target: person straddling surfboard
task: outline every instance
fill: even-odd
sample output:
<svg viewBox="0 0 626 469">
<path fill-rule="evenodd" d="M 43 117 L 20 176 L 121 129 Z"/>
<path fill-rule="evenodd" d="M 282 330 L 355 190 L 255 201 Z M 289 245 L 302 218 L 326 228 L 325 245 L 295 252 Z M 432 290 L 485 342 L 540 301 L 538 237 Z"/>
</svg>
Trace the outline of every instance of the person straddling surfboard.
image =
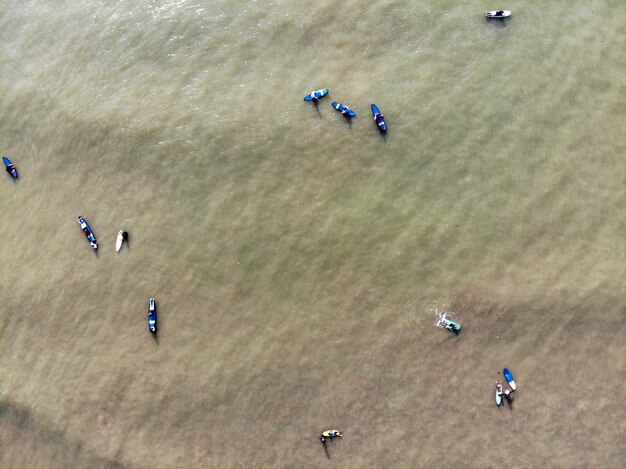
<svg viewBox="0 0 626 469">
<path fill-rule="evenodd" d="M 342 436 L 342 432 L 338 430 L 327 430 L 323 432 L 322 433 L 320 437 L 321 444 L 325 444 L 327 440 L 331 440 L 338 437 L 341 438 Z"/>
</svg>

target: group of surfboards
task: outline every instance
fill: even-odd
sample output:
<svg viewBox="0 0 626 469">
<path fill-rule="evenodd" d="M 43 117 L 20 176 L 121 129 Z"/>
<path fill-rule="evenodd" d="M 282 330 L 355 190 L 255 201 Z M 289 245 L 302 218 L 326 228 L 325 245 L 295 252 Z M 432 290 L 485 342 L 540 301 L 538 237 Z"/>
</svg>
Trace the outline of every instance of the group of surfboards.
<svg viewBox="0 0 626 469">
<path fill-rule="evenodd" d="M 371 108 L 374 121 L 378 127 L 378 128 L 383 134 L 388 130 L 383 115 L 375 104 L 371 104 Z M 356 117 L 356 113 L 345 104 L 337 102 L 331 102 L 332 106 L 339 112 L 347 118 L 351 118 Z M 320 99 L 329 93 L 329 89 L 325 88 L 312 92 L 304 97 L 304 101 L 309 101 L 317 104 Z"/>
<path fill-rule="evenodd" d="M 503 388 L 501 380 L 495 383 L 496 388 L 495 395 L 495 399 L 497 406 L 501 406 L 503 403 L 503 399 L 505 399 L 510 403 L 512 403 L 513 395 L 516 389 L 516 385 L 512 374 L 508 368 L 503 368 L 503 374 L 508 384 L 506 389 Z M 439 318 L 435 325 L 438 327 L 444 328 L 449 331 L 457 335 L 458 335 L 461 330 L 461 326 L 450 318 L 446 317 L 447 313 L 443 313 Z"/>
<path fill-rule="evenodd" d="M 94 251 L 97 251 L 98 247 L 97 241 L 92 229 L 84 218 L 80 215 L 76 218 L 79 224 L 91 246 Z M 148 323 L 149 331 L 153 334 L 157 334 L 157 313 L 156 302 L 154 298 L 150 298 L 148 306 Z M 128 243 L 128 232 L 121 230 L 118 233 L 116 241 L 116 252 L 119 252 L 124 242 Z"/>
<path fill-rule="evenodd" d="M 97 240 L 93 231 L 85 219 L 80 214 L 77 218 L 79 225 L 89 242 L 92 249 L 97 252 L 98 247 Z M 150 298 L 148 308 L 148 325 L 151 333 L 156 334 L 157 330 L 157 312 L 155 298 Z M 5 156 L 2 157 L 7 172 L 12 178 L 17 179 L 18 177 L 18 173 L 13 163 Z M 116 241 L 116 252 L 119 252 L 124 242 L 128 243 L 128 233 L 121 229 L 118 233 Z"/>
</svg>

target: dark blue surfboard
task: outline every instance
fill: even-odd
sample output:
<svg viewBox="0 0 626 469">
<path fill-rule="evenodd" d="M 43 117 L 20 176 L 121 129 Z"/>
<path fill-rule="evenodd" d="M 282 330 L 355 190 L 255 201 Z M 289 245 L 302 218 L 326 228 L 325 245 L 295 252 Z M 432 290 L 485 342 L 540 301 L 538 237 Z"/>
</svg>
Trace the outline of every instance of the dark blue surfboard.
<svg viewBox="0 0 626 469">
<path fill-rule="evenodd" d="M 90 227 L 82 216 L 78 216 L 77 219 L 82 230 L 90 243 L 91 247 L 95 250 L 98 248 L 96 238 L 93 232 Z"/>
<path fill-rule="evenodd" d="M 155 298 L 150 298 L 149 302 L 148 313 L 148 321 L 149 329 L 153 334 L 157 334 L 157 311 L 155 302 Z"/>
<path fill-rule="evenodd" d="M 3 156 L 2 158 L 7 170 L 12 177 L 14 178 L 18 178 L 18 173 L 14 166 L 8 158 Z"/>
<path fill-rule="evenodd" d="M 336 102 L 332 102 L 332 106 L 338 111 L 342 113 L 344 116 L 351 117 L 356 117 L 356 113 L 349 108 L 343 104 Z"/>
<path fill-rule="evenodd" d="M 317 100 L 329 93 L 329 89 L 322 89 L 313 92 L 306 96 L 304 98 L 305 101 L 311 101 L 315 99 L 316 100 Z"/>
<path fill-rule="evenodd" d="M 374 120 L 378 126 L 380 131 L 382 132 L 386 132 L 387 130 L 387 126 L 384 120 L 384 116 L 383 115 L 374 103 L 371 106 L 374 119 Z"/>
</svg>

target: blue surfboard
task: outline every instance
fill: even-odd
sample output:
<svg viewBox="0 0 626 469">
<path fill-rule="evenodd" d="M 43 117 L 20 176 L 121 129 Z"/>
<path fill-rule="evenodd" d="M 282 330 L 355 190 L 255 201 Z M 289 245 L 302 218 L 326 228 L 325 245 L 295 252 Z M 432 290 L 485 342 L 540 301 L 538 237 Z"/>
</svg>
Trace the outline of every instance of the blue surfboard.
<svg viewBox="0 0 626 469">
<path fill-rule="evenodd" d="M 148 323 L 150 332 L 156 334 L 157 330 L 157 311 L 155 302 L 155 298 L 150 298 L 149 302 L 148 311 Z"/>
<path fill-rule="evenodd" d="M 374 120 L 378 126 L 380 131 L 382 132 L 386 132 L 387 131 L 387 127 L 384 118 L 383 114 L 380 111 L 375 104 L 371 104 L 372 111 L 374 119 Z"/>
<path fill-rule="evenodd" d="M 7 170 L 12 177 L 14 178 L 18 178 L 18 173 L 14 166 L 8 158 L 3 156 L 2 158 Z"/>
<path fill-rule="evenodd" d="M 78 216 L 77 219 L 81 228 L 89 241 L 92 248 L 95 250 L 98 248 L 95 236 L 93 232 L 90 227 L 82 216 Z"/>
<path fill-rule="evenodd" d="M 310 93 L 310 94 L 304 97 L 305 102 L 306 101 L 311 101 L 315 99 L 316 100 L 317 100 L 329 93 L 329 89 L 322 89 Z"/>
<path fill-rule="evenodd" d="M 346 106 L 340 103 L 336 102 L 332 102 L 332 106 L 338 111 L 342 113 L 344 116 L 351 117 L 356 117 L 356 113 Z"/>
<path fill-rule="evenodd" d="M 503 374 L 509 385 L 514 392 L 516 390 L 516 386 L 513 375 L 512 374 L 508 369 L 509 368 L 504 368 L 503 370 Z"/>
</svg>

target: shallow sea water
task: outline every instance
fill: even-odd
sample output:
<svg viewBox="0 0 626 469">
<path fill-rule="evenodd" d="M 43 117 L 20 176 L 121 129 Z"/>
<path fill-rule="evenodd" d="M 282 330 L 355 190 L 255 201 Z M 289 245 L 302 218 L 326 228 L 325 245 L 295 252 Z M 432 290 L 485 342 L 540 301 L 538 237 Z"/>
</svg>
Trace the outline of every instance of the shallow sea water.
<svg viewBox="0 0 626 469">
<path fill-rule="evenodd" d="M 625 156 L 626 4 L 616 1 L 514 3 L 510 20 L 487 22 L 481 12 L 498 7 L 484 2 L 420 1 L 144 1 L 58 2 L 35 0 L 0 3 L 0 151 L 18 166 L 19 181 L 1 177 L 0 269 L 3 299 L 0 305 L 0 451 L 4 467 L 476 467 L 616 467 L 623 460 L 626 414 L 619 402 L 625 393 Z M 493 384 L 504 365 L 512 369 L 519 387 L 513 407 L 495 408 Z M 464 328 L 458 338 L 434 327 L 434 308 L 449 310 Z M 157 298 L 160 316 L 158 341 L 147 332 L 145 313 L 150 296 Z M 79 213 L 92 225 L 101 246 L 95 256 L 74 220 Z M 329 426 L 343 429 L 345 437 L 323 449 L 316 436 Z M 380 136 L 368 110 L 374 101 L 385 115 L 390 131 Z M 331 93 L 316 106 L 301 100 L 309 91 L 327 86 Z M 349 122 L 329 105 L 335 100 L 349 105 L 358 115 Z M 129 230 L 130 244 L 116 255 L 113 242 L 119 229 Z"/>
</svg>

